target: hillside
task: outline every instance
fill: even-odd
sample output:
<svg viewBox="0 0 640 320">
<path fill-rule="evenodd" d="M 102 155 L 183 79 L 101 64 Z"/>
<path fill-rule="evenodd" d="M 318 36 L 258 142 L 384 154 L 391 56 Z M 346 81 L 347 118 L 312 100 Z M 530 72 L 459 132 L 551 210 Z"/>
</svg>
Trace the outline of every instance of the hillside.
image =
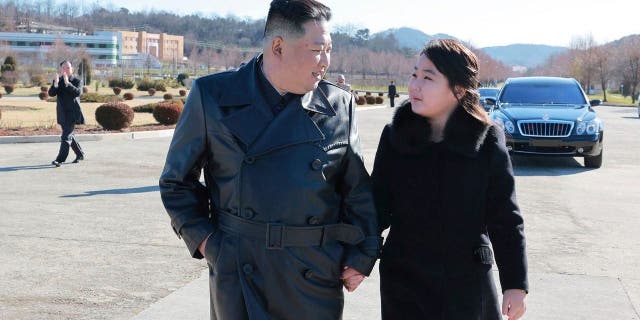
<svg viewBox="0 0 640 320">
<path fill-rule="evenodd" d="M 545 45 L 523 44 L 512 44 L 514 45 L 487 47 L 481 49 L 493 58 L 506 64 L 512 66 L 524 66 L 530 68 L 535 67 L 543 63 L 552 55 L 566 51 L 569 48 Z"/>
</svg>

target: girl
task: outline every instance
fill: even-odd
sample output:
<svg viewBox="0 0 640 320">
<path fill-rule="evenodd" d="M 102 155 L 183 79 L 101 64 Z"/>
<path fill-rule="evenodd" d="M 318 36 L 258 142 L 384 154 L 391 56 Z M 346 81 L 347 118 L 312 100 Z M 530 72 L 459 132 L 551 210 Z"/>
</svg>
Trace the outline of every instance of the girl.
<svg viewBox="0 0 640 320">
<path fill-rule="evenodd" d="M 409 82 L 409 98 L 397 111 L 391 124 L 385 127 L 380 139 L 372 175 L 374 192 L 382 229 L 391 228 L 382 252 L 380 264 L 382 319 L 502 319 L 491 269 L 494 249 L 504 298 L 501 312 L 512 320 L 519 319 L 525 312 L 525 298 L 528 290 L 524 227 L 515 196 L 513 173 L 502 130 L 491 123 L 479 103 L 477 59 L 473 53 L 457 41 L 448 39 L 431 41 L 421 53 Z"/>
</svg>

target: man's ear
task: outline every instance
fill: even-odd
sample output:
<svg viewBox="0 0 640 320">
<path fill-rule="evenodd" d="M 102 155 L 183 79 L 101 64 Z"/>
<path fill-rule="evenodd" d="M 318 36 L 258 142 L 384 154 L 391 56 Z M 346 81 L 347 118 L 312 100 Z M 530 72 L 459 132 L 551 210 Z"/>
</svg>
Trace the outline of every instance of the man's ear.
<svg viewBox="0 0 640 320">
<path fill-rule="evenodd" d="M 277 36 L 272 39 L 271 44 L 271 50 L 273 55 L 280 58 L 282 56 L 282 52 L 284 44 L 284 40 L 281 36 Z"/>
</svg>

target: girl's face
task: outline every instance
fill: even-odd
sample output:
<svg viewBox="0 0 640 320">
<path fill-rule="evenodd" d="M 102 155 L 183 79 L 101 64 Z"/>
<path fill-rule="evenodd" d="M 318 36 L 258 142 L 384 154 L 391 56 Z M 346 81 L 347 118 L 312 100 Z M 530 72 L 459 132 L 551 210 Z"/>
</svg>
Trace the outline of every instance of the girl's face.
<svg viewBox="0 0 640 320">
<path fill-rule="evenodd" d="M 432 120 L 446 120 L 458 104 L 456 97 L 450 87 L 448 79 L 442 74 L 437 69 L 430 59 L 424 55 L 420 55 L 409 82 L 409 92 L 412 111 L 417 114 Z"/>
</svg>

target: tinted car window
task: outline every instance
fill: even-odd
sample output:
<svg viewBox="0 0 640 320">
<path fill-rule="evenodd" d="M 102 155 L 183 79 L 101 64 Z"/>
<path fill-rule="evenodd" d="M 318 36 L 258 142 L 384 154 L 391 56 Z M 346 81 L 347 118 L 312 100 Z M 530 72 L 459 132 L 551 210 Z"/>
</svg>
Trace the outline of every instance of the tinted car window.
<svg viewBox="0 0 640 320">
<path fill-rule="evenodd" d="M 569 84 L 558 83 L 550 84 L 516 83 L 509 83 L 503 90 L 500 99 L 500 103 L 516 103 L 539 104 L 587 104 L 581 90 L 576 84 Z"/>
<path fill-rule="evenodd" d="M 480 88 L 479 90 L 480 96 L 487 97 L 495 97 L 498 95 L 499 91 L 499 89 L 492 89 L 484 88 Z"/>
</svg>

